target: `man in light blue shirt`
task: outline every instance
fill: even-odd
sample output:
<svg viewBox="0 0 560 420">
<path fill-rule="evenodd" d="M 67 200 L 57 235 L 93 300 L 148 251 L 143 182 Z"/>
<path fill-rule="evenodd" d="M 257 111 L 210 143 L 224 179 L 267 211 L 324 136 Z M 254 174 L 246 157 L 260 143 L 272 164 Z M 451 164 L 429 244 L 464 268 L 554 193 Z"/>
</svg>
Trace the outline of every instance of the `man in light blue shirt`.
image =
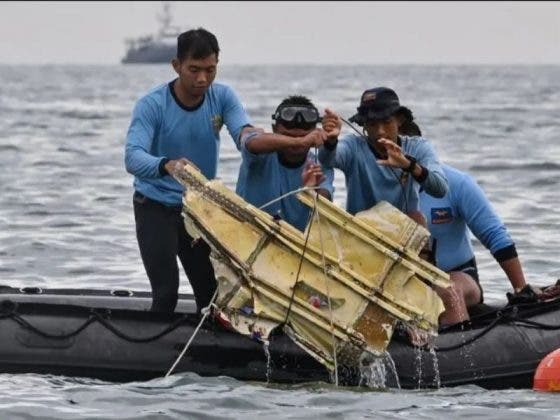
<svg viewBox="0 0 560 420">
<path fill-rule="evenodd" d="M 455 324 L 469 319 L 467 308 L 482 301 L 482 290 L 480 286 L 474 253 L 471 242 L 469 231 L 489 250 L 505 272 L 514 290 L 519 292 L 526 284 L 522 268 L 513 242 L 505 226 L 491 205 L 483 191 L 471 176 L 447 165 L 442 165 L 450 186 L 449 191 L 444 197 L 437 199 L 422 192 L 420 196 L 421 208 L 427 219 L 429 229 L 436 245 L 435 259 L 438 267 L 451 274 L 452 289 L 447 292 L 448 296 L 442 296 L 447 310 L 440 316 L 440 324 Z"/>
<path fill-rule="evenodd" d="M 391 89 L 384 87 L 379 87 L 364 91 L 362 95 L 358 112 L 349 120 L 363 127 L 367 135 L 359 135 L 351 134 L 338 141 L 341 128 L 341 118 L 328 108 L 323 119 L 323 127 L 329 136 L 319 153 L 319 160 L 327 167 L 340 169 L 345 173 L 347 192 L 347 211 L 352 214 L 368 209 L 383 200 L 388 202 L 402 211 L 419 223 L 425 226 L 425 220 L 419 209 L 419 190 L 421 185 L 426 192 L 434 196 L 441 197 L 447 192 L 447 183 L 434 149 L 428 141 L 419 137 L 399 136 L 400 113 L 408 109 L 400 105 L 398 95 Z"/>
<path fill-rule="evenodd" d="M 242 162 L 237 183 L 236 192 L 248 202 L 257 207 L 265 206 L 263 210 L 286 221 L 301 231 L 305 230 L 310 214 L 310 209 L 298 200 L 296 196 L 289 194 L 301 188 L 303 183 L 309 186 L 319 185 L 319 193 L 331 200 L 333 195 L 333 169 L 324 170 L 316 162 L 316 154 L 310 150 L 311 147 L 321 145 L 326 137 L 326 133 L 321 129 L 317 129 L 316 125 L 320 120 L 319 112 L 310 100 L 303 96 L 289 96 L 280 103 L 272 117 L 274 121 L 272 127 L 273 133 L 266 133 L 262 130 L 254 129 L 242 137 L 241 142 Z"/>
<path fill-rule="evenodd" d="M 449 289 L 437 289 L 446 309 L 440 316 L 440 325 L 452 325 L 469 319 L 468 307 L 483 301 L 483 294 L 480 286 L 477 268 L 469 231 L 473 233 L 492 254 L 506 274 L 515 291 L 519 291 L 527 285 L 514 243 L 509 235 L 505 226 L 491 205 L 483 191 L 471 176 L 445 164 L 442 166 L 450 187 L 444 197 L 436 198 L 422 191 L 420 193 L 420 205 L 427 222 L 435 247 L 435 263 L 441 269 L 449 273 L 452 285 Z M 399 132 L 412 136 L 421 136 L 420 128 L 413 122 L 412 113 L 405 115 Z"/>
<path fill-rule="evenodd" d="M 209 303 L 216 287 L 213 269 L 209 259 L 210 247 L 203 241 L 194 241 L 186 232 L 181 214 L 183 188 L 171 175 L 177 165 L 189 161 L 196 165 L 207 178 L 212 179 L 216 176 L 220 138 L 220 130 L 224 124 L 239 149 L 239 140 L 244 131 L 251 127 L 250 121 L 236 93 L 226 84 L 215 82 L 219 50 L 218 42 L 214 35 L 201 27 L 182 33 L 178 38 L 177 57 L 172 60 L 172 65 L 179 77 L 155 88 L 138 100 L 135 106 L 127 135 L 125 154 L 125 169 L 134 176 L 134 194 L 133 199 L 137 237 L 141 255 L 152 289 L 152 311 L 173 312 L 177 303 L 179 282 L 177 259 L 179 257 L 193 289 L 198 311 Z"/>
</svg>

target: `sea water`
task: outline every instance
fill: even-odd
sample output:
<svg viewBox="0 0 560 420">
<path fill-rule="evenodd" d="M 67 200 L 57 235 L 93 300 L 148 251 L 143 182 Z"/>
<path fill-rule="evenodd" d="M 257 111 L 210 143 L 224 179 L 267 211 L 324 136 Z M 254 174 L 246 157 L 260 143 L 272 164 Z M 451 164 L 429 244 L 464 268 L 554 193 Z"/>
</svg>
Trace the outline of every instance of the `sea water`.
<svg viewBox="0 0 560 420">
<path fill-rule="evenodd" d="M 150 89 L 175 77 L 169 65 L 37 66 L 0 66 L 0 283 L 18 288 L 23 286 L 150 290 L 139 255 L 132 208 L 132 178 L 124 169 L 124 141 L 135 100 Z M 475 177 L 506 224 L 516 244 L 529 283 L 539 286 L 551 284 L 560 276 L 560 145 L 560 66 L 229 66 L 220 64 L 218 80 L 233 85 L 256 125 L 270 130 L 270 116 L 279 102 L 289 94 L 309 95 L 321 111 L 329 106 L 347 118 L 355 112 L 362 90 L 379 85 L 395 88 L 403 104 L 411 108 L 426 138 L 430 140 L 441 160 L 469 172 Z M 20 375 L 0 374 L 0 406 L 2 418 L 83 419 L 236 418 L 270 417 L 275 418 L 473 418 L 558 418 L 558 396 L 529 390 L 488 391 L 475 386 L 422 390 L 344 388 L 320 382 L 293 386 L 243 382 L 226 377 L 204 378 L 187 372 L 144 382 L 117 384 L 90 379 L 30 374 Z M 473 240 L 487 303 L 503 302 L 510 286 L 496 262 L 477 240 Z M 230 189 L 235 187 L 241 157 L 227 131 L 223 130 L 218 175 Z M 335 203 L 344 206 L 346 192 L 343 174 L 335 172 Z M 180 292 L 191 291 L 183 274 Z"/>
</svg>

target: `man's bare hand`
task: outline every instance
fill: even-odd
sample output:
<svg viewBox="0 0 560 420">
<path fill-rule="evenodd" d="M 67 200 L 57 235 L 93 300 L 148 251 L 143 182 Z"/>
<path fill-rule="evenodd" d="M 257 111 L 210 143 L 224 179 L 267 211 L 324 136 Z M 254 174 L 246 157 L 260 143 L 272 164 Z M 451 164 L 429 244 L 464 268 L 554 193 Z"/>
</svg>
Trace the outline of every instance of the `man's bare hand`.
<svg viewBox="0 0 560 420">
<path fill-rule="evenodd" d="M 342 121 L 340 117 L 331 109 L 327 108 L 324 115 L 322 119 L 322 128 L 326 131 L 328 140 L 334 140 L 338 139 L 341 131 L 342 125 Z"/>
<path fill-rule="evenodd" d="M 318 128 L 312 131 L 303 138 L 303 144 L 307 147 L 318 147 L 322 145 L 327 138 L 327 133 L 322 129 Z"/>
<path fill-rule="evenodd" d="M 302 172 L 302 182 L 304 186 L 309 187 L 315 187 L 320 185 L 326 178 L 322 171 L 321 165 L 312 162 L 308 162 L 305 166 Z"/>
<path fill-rule="evenodd" d="M 181 159 L 172 160 L 168 161 L 164 166 L 168 174 L 173 175 L 183 170 L 185 165 L 189 164 L 193 166 L 198 170 L 200 171 L 200 169 L 193 163 L 187 159 L 185 158 L 179 158 Z"/>
<path fill-rule="evenodd" d="M 376 141 L 385 148 L 387 155 L 387 159 L 380 159 L 376 161 L 381 165 L 395 167 L 398 168 L 406 168 L 410 163 L 408 159 L 404 155 L 400 146 L 396 143 L 388 139 L 382 138 Z"/>
</svg>

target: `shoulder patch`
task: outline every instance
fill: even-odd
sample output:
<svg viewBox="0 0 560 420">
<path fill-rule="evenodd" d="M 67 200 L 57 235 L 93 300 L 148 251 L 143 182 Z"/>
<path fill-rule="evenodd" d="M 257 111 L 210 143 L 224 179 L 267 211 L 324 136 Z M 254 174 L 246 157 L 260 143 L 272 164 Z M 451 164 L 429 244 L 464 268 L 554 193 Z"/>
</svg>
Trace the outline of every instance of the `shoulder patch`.
<svg viewBox="0 0 560 420">
<path fill-rule="evenodd" d="M 212 117 L 212 121 L 213 129 L 215 134 L 218 135 L 223 125 L 223 120 L 221 116 L 222 115 L 215 115 Z"/>
<path fill-rule="evenodd" d="M 432 208 L 431 211 L 431 223 L 434 224 L 438 224 L 449 223 L 453 220 L 453 216 L 451 207 L 447 207 L 443 208 Z"/>
</svg>

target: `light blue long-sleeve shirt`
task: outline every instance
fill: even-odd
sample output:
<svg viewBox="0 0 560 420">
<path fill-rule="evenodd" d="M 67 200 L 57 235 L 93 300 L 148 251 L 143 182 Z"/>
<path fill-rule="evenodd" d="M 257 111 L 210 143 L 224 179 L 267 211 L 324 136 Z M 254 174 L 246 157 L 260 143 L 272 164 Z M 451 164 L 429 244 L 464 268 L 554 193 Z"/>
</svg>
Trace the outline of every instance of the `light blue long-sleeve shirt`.
<svg viewBox="0 0 560 420">
<path fill-rule="evenodd" d="M 148 197 L 169 206 L 180 206 L 182 201 L 183 186 L 168 174 L 162 175 L 159 170 L 159 165 L 163 158 L 173 159 L 186 158 L 195 164 L 209 180 L 216 176 L 219 153 L 220 133 L 221 127 L 225 124 L 238 149 L 240 134 L 243 127 L 250 124 L 250 120 L 235 92 L 227 85 L 214 82 L 207 91 L 202 102 L 196 107 L 186 107 L 179 102 L 172 89 L 173 81 L 157 87 L 138 100 L 134 108 L 127 135 L 125 151 L 125 162 L 126 170 L 135 176 L 134 183 L 135 190 Z"/>
<path fill-rule="evenodd" d="M 251 136 L 242 140 L 241 146 L 242 158 L 236 189 L 237 194 L 253 205 L 259 207 L 290 192 L 302 188 L 302 172 L 307 161 L 315 162 L 315 154 L 310 150 L 306 162 L 296 167 L 287 167 L 281 163 L 277 152 L 257 154 L 251 153 L 246 146 L 246 141 L 251 141 Z M 262 209 L 272 215 L 277 215 L 301 231 L 305 230 L 310 214 L 310 209 L 298 200 L 295 195 L 290 195 Z M 335 172 L 331 169 L 323 168 L 325 179 L 320 185 L 321 188 L 327 190 L 333 198 L 334 192 L 333 181 Z"/>
<path fill-rule="evenodd" d="M 346 209 L 351 215 L 370 208 L 382 200 L 386 201 L 406 213 L 419 209 L 419 194 L 420 184 L 409 174 L 405 173 L 400 169 L 379 165 L 376 157 L 365 139 L 361 136 L 351 134 L 338 141 L 336 148 L 332 151 L 323 146 L 319 152 L 319 159 L 327 168 L 339 168 L 345 175 L 347 194 Z M 426 139 L 419 137 L 400 136 L 402 153 L 413 156 L 418 162 L 429 171 L 427 178 L 421 184 L 425 191 L 435 196 L 443 196 L 447 191 L 447 181 L 435 152 L 431 145 Z M 406 182 L 400 183 L 404 177 Z"/>
<path fill-rule="evenodd" d="M 474 257 L 474 254 L 470 238 L 469 229 L 492 254 L 512 246 L 513 242 L 504 225 L 481 188 L 471 176 L 447 165 L 442 165 L 449 183 L 449 191 L 443 198 L 437 199 L 423 192 L 419 195 L 422 212 L 426 216 L 429 230 L 436 241 L 436 260 L 438 267 L 446 272 L 467 262 Z"/>
</svg>

